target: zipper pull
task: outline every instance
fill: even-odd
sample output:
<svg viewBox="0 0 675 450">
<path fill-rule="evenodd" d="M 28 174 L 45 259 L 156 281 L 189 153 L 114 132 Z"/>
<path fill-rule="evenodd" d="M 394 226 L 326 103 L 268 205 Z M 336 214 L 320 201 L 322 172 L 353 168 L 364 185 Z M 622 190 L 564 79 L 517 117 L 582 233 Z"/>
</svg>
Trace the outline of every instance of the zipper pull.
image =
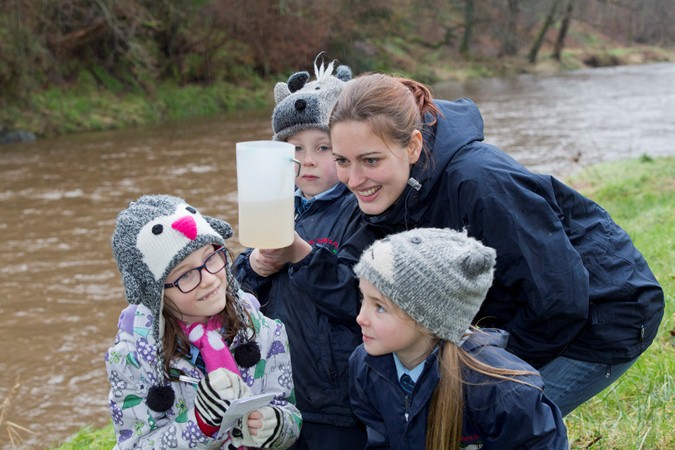
<svg viewBox="0 0 675 450">
<path fill-rule="evenodd" d="M 404 418 L 405 416 L 405 421 L 408 422 L 409 416 L 409 411 L 411 398 L 410 394 L 406 394 L 405 396 L 404 405 L 405 409 Z"/>
</svg>

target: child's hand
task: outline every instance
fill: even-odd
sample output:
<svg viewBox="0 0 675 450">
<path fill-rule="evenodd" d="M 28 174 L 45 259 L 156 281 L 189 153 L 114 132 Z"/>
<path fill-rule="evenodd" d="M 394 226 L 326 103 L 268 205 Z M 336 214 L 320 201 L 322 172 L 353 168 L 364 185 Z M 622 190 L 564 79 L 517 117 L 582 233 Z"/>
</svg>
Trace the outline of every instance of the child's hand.
<svg viewBox="0 0 675 450">
<path fill-rule="evenodd" d="M 283 428 L 283 415 L 280 409 L 275 406 L 265 406 L 257 410 L 253 411 L 246 416 L 243 421 L 246 425 L 241 428 L 235 428 L 232 433 L 233 438 L 232 443 L 237 446 L 262 447 L 271 447 L 276 439 L 280 436 Z"/>
<path fill-rule="evenodd" d="M 216 427 L 220 425 L 224 415 L 229 407 L 232 400 L 250 395 L 250 390 L 243 380 L 236 374 L 224 368 L 220 368 L 210 373 L 199 382 L 195 404 L 195 409 L 200 416 L 208 425 Z"/>
<path fill-rule="evenodd" d="M 260 410 L 255 410 L 249 414 L 247 422 L 248 430 L 249 428 L 249 433 L 253 436 L 257 436 L 259 431 L 263 426 L 263 416 Z"/>
<path fill-rule="evenodd" d="M 278 250 L 268 250 L 254 249 L 248 258 L 252 269 L 259 275 L 263 277 L 267 277 L 279 271 L 285 264 L 278 262 L 278 258 L 273 254 Z"/>
<path fill-rule="evenodd" d="M 301 238 L 297 232 L 294 232 L 294 240 L 292 244 L 286 247 L 278 249 L 254 249 L 249 258 L 250 265 L 256 273 L 261 276 L 266 277 L 281 270 L 287 263 L 297 263 L 310 253 L 312 248 L 308 243 Z"/>
</svg>

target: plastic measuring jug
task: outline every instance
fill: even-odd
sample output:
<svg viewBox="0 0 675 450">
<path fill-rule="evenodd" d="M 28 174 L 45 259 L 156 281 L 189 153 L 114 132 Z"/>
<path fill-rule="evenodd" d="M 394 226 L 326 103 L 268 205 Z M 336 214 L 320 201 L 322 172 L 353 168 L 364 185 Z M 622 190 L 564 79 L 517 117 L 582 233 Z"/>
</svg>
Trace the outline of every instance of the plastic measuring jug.
<svg viewBox="0 0 675 450">
<path fill-rule="evenodd" d="M 294 238 L 294 202 L 295 178 L 297 167 L 294 158 L 295 147 L 291 144 L 279 141 L 250 141 L 236 143 L 236 154 L 239 224 L 239 240 L 242 245 L 255 248 L 270 249 L 286 247 L 292 243 Z"/>
</svg>

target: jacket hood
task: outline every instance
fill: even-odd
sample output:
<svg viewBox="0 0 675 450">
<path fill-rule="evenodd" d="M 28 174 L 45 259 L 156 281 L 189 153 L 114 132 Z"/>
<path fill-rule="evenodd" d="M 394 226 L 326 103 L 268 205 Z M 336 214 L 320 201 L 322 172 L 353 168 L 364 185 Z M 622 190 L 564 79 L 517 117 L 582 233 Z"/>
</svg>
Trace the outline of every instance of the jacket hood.
<svg viewBox="0 0 675 450">
<path fill-rule="evenodd" d="M 466 352 L 473 352 L 482 347 L 492 346 L 506 349 L 508 343 L 509 333 L 505 330 L 494 328 L 481 328 L 481 329 L 473 331 L 467 338 L 461 346 Z"/>
<path fill-rule="evenodd" d="M 425 145 L 429 155 L 428 159 L 423 151 L 419 161 L 412 168 L 411 176 L 423 185 L 420 191 L 422 199 L 431 190 L 443 170 L 461 148 L 475 141 L 482 141 L 484 137 L 482 116 L 474 102 L 467 98 L 462 98 L 455 101 L 439 100 L 433 101 L 443 114 L 437 120 L 436 124 L 423 130 Z"/>
<path fill-rule="evenodd" d="M 377 216 L 367 216 L 367 220 L 372 224 L 388 228 L 407 229 L 423 217 L 427 207 L 432 201 L 439 179 L 443 176 L 446 167 L 458 152 L 467 145 L 484 139 L 483 128 L 483 120 L 478 108 L 473 101 L 467 98 L 462 98 L 454 101 L 440 100 L 433 100 L 441 112 L 434 125 L 424 127 L 423 131 L 425 150 L 411 169 L 411 177 L 418 181 L 421 186 L 418 192 L 408 184 L 400 197 L 388 210 Z"/>
</svg>

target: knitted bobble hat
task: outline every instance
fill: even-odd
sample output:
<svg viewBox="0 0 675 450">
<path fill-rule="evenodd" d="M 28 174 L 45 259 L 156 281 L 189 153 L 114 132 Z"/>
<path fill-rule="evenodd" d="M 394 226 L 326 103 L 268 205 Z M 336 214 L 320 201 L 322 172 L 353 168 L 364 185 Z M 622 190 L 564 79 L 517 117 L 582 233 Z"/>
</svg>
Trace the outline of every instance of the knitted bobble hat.
<svg viewBox="0 0 675 450">
<path fill-rule="evenodd" d="M 276 105 L 272 115 L 273 140 L 285 141 L 291 136 L 305 129 L 317 129 L 329 132 L 328 126 L 330 114 L 337 100 L 345 85 L 352 77 L 351 69 L 347 66 L 339 65 L 334 76 L 333 73 L 335 60 L 326 65 L 316 63 L 321 55 L 320 53 L 315 60 L 314 65 L 316 80 L 308 83 L 309 73 L 305 71 L 297 72 L 290 76 L 287 83 L 280 82 L 276 84 L 274 91 Z"/>
<path fill-rule="evenodd" d="M 129 204 L 128 208 L 118 214 L 115 229 L 112 236 L 112 249 L 124 285 L 127 301 L 131 304 L 142 304 L 150 310 L 154 318 L 152 332 L 157 351 L 156 380 L 159 385 L 151 387 L 148 400 L 148 406 L 157 411 L 169 409 L 174 393 L 165 383 L 165 376 L 161 361 L 164 320 L 162 313 L 163 308 L 164 288 L 169 273 L 182 261 L 193 252 L 208 244 L 225 246 L 225 240 L 232 235 L 232 228 L 227 222 L 202 215 L 193 207 L 180 198 L 164 195 L 146 195 Z M 229 270 L 226 266 L 228 285 L 228 289 L 238 299 L 239 286 Z M 235 307 L 240 315 L 244 315 L 242 307 L 237 300 Z"/>
<path fill-rule="evenodd" d="M 385 296 L 396 304 L 417 322 L 440 338 L 458 344 L 478 311 L 492 283 L 496 254 L 495 250 L 470 237 L 466 233 L 448 229 L 422 228 L 391 235 L 374 243 L 364 251 L 354 270 L 357 275 L 369 281 Z"/>
</svg>

